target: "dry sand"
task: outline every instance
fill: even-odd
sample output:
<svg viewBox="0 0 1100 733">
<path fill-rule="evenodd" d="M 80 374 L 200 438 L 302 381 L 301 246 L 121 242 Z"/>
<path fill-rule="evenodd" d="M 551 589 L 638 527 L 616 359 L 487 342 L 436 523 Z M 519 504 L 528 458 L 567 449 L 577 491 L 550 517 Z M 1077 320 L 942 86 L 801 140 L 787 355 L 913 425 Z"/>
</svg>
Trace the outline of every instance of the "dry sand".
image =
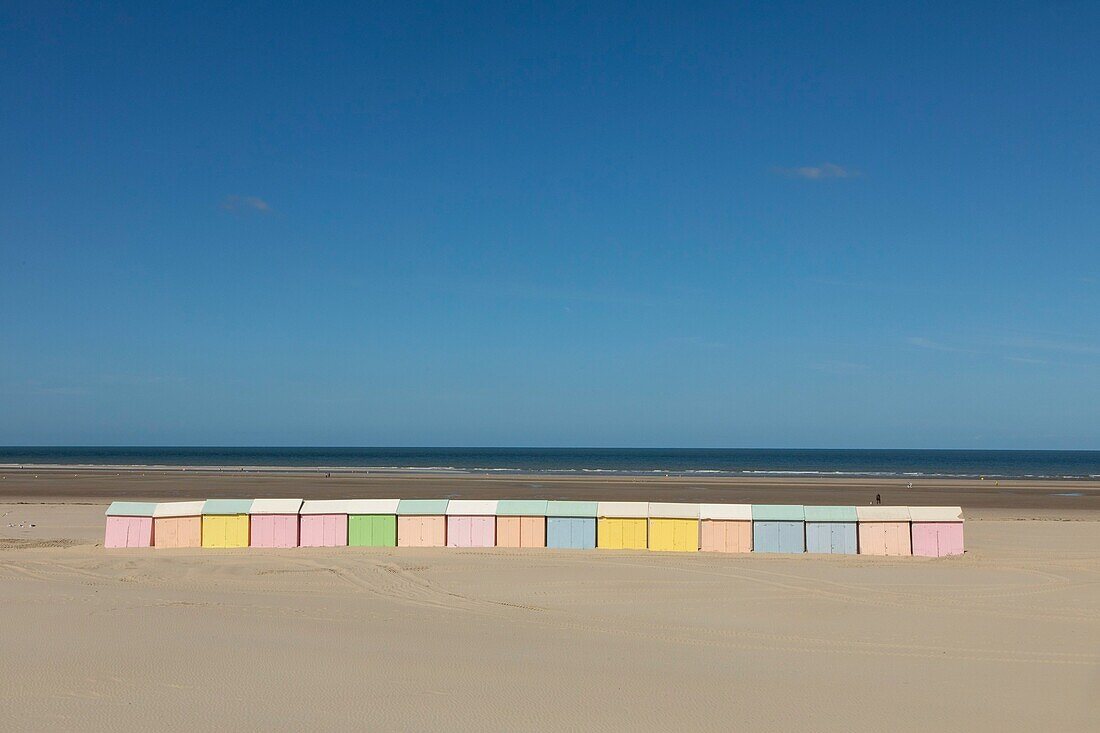
<svg viewBox="0 0 1100 733">
<path fill-rule="evenodd" d="M 967 523 L 968 554 L 952 559 L 676 554 L 602 551 L 401 549 L 249 550 L 103 550 L 103 504 L 0 504 L 0 662 L 0 727 L 7 730 L 117 730 L 153 727 L 164 730 L 310 730 L 368 728 L 383 730 L 869 730 L 1100 731 L 1100 521 L 975 521 Z"/>
</svg>

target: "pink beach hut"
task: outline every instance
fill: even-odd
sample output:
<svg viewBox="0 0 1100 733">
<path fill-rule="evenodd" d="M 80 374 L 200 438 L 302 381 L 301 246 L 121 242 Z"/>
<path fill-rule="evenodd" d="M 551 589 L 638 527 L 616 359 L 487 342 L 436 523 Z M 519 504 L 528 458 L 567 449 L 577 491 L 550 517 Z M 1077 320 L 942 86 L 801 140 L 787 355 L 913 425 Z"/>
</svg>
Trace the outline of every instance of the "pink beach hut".
<svg viewBox="0 0 1100 733">
<path fill-rule="evenodd" d="M 202 514 L 205 501 L 199 501 L 163 502 L 156 505 L 153 516 L 153 542 L 155 548 L 201 548 L 202 528 Z"/>
<path fill-rule="evenodd" d="M 300 510 L 300 546 L 305 547 L 347 546 L 348 506 L 347 500 L 307 500 L 302 503 Z"/>
<path fill-rule="evenodd" d="M 912 555 L 910 531 L 910 508 L 903 506 L 886 506 L 873 505 L 855 507 L 858 523 L 858 554 L 887 556 Z"/>
<path fill-rule="evenodd" d="M 747 553 L 753 550 L 752 507 L 748 504 L 701 504 L 700 508 L 701 528 L 701 551 L 733 553 Z"/>
<path fill-rule="evenodd" d="M 960 555 L 964 553 L 964 533 L 961 507 L 910 507 L 912 550 L 913 555 L 932 557 L 940 557 L 952 555 Z"/>
<path fill-rule="evenodd" d="M 303 499 L 254 499 L 250 509 L 250 546 L 265 548 L 292 548 L 299 546 L 299 512 L 303 503 Z"/>
<path fill-rule="evenodd" d="M 450 500 L 447 509 L 447 547 L 495 547 L 495 535 L 496 515 L 498 502 L 494 500 Z"/>
<path fill-rule="evenodd" d="M 153 503 L 127 502 L 113 502 L 106 511 L 106 523 L 104 548 L 150 547 L 153 545 L 153 514 L 157 505 Z"/>
</svg>

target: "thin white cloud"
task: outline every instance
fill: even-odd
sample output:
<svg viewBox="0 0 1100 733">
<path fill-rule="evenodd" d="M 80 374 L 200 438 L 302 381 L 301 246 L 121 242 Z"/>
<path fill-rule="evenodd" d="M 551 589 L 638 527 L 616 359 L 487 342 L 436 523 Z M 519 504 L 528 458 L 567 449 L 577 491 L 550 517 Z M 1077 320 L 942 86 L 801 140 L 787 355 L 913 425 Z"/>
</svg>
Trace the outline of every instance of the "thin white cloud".
<svg viewBox="0 0 1100 733">
<path fill-rule="evenodd" d="M 256 212 L 266 214 L 272 211 L 270 204 L 262 198 L 255 196 L 228 195 L 223 200 L 221 206 L 223 210 L 237 213 L 246 212 Z"/>
<path fill-rule="evenodd" d="M 921 349 L 958 353 L 979 353 L 975 349 L 959 347 L 947 344 L 944 344 L 922 336 L 908 336 L 905 341 L 910 345 Z"/>
<path fill-rule="evenodd" d="M 1026 364 L 1041 365 L 1049 364 L 1048 360 L 1014 356 L 1006 356 L 1005 359 L 1009 361 Z"/>
<path fill-rule="evenodd" d="M 832 163 L 824 163 L 816 166 L 802 166 L 791 168 L 784 168 L 780 167 L 775 169 L 777 173 L 790 177 L 800 178 L 806 180 L 819 180 L 852 178 L 860 175 L 859 171 Z"/>
<path fill-rule="evenodd" d="M 1093 355 L 1100 354 L 1100 345 L 1085 343 L 1027 337 L 1008 339 L 1005 344 L 1013 348 L 1037 350 L 1082 355 Z"/>
</svg>

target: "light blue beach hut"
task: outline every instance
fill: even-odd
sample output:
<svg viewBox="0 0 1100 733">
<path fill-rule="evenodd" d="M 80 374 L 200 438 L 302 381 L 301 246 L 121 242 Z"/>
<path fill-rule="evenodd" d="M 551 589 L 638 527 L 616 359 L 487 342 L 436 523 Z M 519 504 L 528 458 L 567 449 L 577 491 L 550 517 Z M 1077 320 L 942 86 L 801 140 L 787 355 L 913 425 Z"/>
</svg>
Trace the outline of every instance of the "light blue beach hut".
<svg viewBox="0 0 1100 733">
<path fill-rule="evenodd" d="M 849 554 L 857 554 L 857 514 L 854 506 L 804 506 L 805 519 L 806 551 L 810 553 Z"/>
<path fill-rule="evenodd" d="M 805 511 L 802 505 L 752 505 L 753 533 L 753 552 L 788 553 L 805 553 Z"/>
<path fill-rule="evenodd" d="M 596 545 L 596 522 L 598 502 L 590 501 L 556 501 L 552 500 L 547 502 L 547 526 L 546 547 L 551 548 L 594 549 Z"/>
</svg>

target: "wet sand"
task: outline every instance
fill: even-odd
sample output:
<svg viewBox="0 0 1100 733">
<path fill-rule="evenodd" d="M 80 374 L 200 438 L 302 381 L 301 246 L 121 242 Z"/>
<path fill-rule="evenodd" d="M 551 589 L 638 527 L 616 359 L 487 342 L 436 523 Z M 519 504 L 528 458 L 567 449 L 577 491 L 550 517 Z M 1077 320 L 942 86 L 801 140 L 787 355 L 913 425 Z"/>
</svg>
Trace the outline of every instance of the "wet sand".
<svg viewBox="0 0 1100 733">
<path fill-rule="evenodd" d="M 927 479 L 915 480 L 887 479 L 762 477 L 736 478 L 601 476 L 568 476 L 537 474 L 491 474 L 329 471 L 242 469 L 140 469 L 0 468 L 0 501 L 65 502 L 108 502 L 112 500 L 138 500 L 157 501 L 184 499 L 278 497 L 313 498 L 520 498 L 580 499 L 841 505 L 870 504 L 879 493 L 884 504 L 919 505 L 961 505 L 967 517 L 1080 519 L 1085 517 L 1100 518 L 1100 481 L 1024 481 L 961 479 Z"/>
<path fill-rule="evenodd" d="M 487 549 L 104 550 L 101 543 L 105 502 L 78 504 L 52 498 L 49 503 L 0 503 L 0 719 L 7 730 L 332 730 L 577 730 L 1048 731 L 1097 731 L 1100 722 L 1100 523 L 1096 521 L 968 521 L 966 556 L 940 559 Z"/>
</svg>

